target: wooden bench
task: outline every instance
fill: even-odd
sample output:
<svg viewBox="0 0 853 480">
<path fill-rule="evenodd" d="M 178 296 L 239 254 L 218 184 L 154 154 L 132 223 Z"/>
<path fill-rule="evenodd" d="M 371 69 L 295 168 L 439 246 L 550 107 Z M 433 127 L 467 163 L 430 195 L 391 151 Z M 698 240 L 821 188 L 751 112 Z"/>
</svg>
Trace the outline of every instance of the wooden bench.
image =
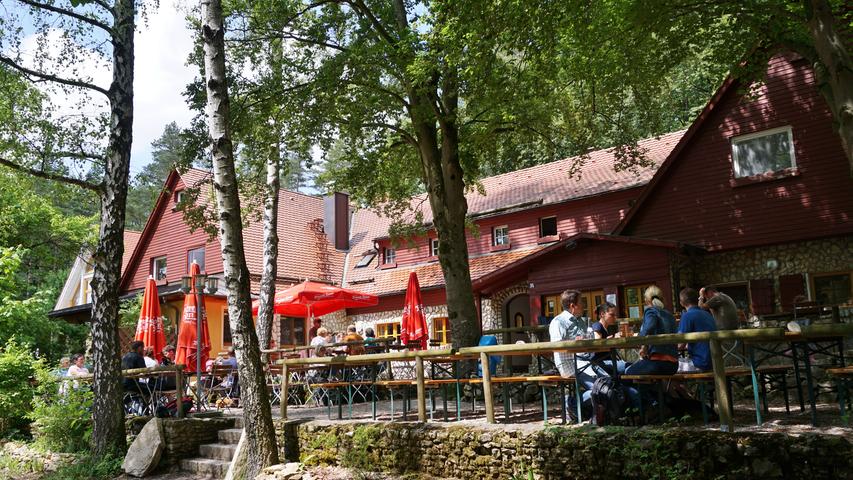
<svg viewBox="0 0 853 480">
<path fill-rule="evenodd" d="M 835 379 L 838 390 L 838 397 L 841 416 L 846 426 L 849 425 L 849 421 L 846 415 L 847 402 L 850 400 L 847 394 L 847 385 L 853 378 L 853 366 L 830 368 L 826 369 L 826 373 Z"/>
</svg>

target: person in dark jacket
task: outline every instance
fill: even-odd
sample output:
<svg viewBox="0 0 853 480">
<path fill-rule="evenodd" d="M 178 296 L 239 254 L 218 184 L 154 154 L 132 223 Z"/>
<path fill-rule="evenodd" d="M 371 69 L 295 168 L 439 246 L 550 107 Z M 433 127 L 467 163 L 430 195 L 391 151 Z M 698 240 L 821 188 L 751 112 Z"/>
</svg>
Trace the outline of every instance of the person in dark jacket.
<svg viewBox="0 0 853 480">
<path fill-rule="evenodd" d="M 146 368 L 146 364 L 143 356 L 144 348 L 144 342 L 136 340 L 130 344 L 130 351 L 124 355 L 121 361 L 122 370 Z M 123 383 L 124 390 L 133 393 L 138 393 L 141 395 L 145 395 L 148 389 L 140 383 L 137 379 L 131 378 L 124 378 Z"/>
<path fill-rule="evenodd" d="M 676 344 L 666 344 L 662 345 L 644 345 L 640 350 L 641 359 L 627 368 L 625 373 L 629 375 L 670 375 L 676 373 L 678 368 L 677 348 Z M 645 336 L 676 333 L 676 323 L 673 315 L 664 308 L 663 295 L 659 287 L 652 285 L 644 291 L 644 300 L 646 305 L 643 322 L 639 335 Z"/>
</svg>

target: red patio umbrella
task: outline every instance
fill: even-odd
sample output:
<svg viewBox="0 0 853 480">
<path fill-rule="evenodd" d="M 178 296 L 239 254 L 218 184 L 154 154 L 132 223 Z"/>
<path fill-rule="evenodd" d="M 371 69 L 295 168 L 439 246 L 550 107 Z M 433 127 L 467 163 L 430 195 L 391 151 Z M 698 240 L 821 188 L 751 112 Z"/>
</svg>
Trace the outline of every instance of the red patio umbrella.
<svg viewBox="0 0 853 480">
<path fill-rule="evenodd" d="M 424 313 L 419 284 L 416 272 L 412 271 L 410 274 L 403 311 L 401 326 L 400 339 L 403 344 L 416 349 L 423 350 L 428 347 L 429 333 Z"/>
<path fill-rule="evenodd" d="M 352 308 L 377 305 L 379 300 L 377 296 L 326 284 L 306 281 L 277 293 L 274 298 L 274 311 L 278 314 L 293 317 L 303 317 L 322 316 L 346 308 Z M 260 302 L 256 299 L 253 303 L 253 313 L 257 313 Z"/>
<path fill-rule="evenodd" d="M 195 286 L 195 277 L 200 274 L 200 267 L 194 261 L 191 267 L 191 292 L 185 296 L 183 312 L 177 346 L 175 363 L 185 365 L 185 372 L 196 372 L 197 328 L 197 292 Z M 202 325 L 201 365 L 203 369 L 209 357 L 210 347 L 210 337 L 205 309 L 202 307 L 201 327 Z"/>
<path fill-rule="evenodd" d="M 166 342 L 156 283 L 153 277 L 149 276 L 145 287 L 139 319 L 134 339 L 144 342 L 145 346 L 153 347 L 156 360 L 159 363 L 162 358 L 162 352 L 166 345 Z"/>
</svg>

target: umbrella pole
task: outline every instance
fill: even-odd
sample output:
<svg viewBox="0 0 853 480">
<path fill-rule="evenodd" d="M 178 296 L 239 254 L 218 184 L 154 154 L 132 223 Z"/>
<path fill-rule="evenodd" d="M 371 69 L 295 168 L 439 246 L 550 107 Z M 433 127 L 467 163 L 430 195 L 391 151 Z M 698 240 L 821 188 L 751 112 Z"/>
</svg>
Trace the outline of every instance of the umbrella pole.
<svg viewBox="0 0 853 480">
<path fill-rule="evenodd" d="M 202 348 L 202 327 L 203 299 L 203 294 L 197 291 L 196 295 L 197 297 L 197 338 L 196 361 L 197 384 L 196 388 L 197 396 L 197 406 L 196 411 L 200 413 L 203 394 L 203 388 L 200 353 Z"/>
</svg>

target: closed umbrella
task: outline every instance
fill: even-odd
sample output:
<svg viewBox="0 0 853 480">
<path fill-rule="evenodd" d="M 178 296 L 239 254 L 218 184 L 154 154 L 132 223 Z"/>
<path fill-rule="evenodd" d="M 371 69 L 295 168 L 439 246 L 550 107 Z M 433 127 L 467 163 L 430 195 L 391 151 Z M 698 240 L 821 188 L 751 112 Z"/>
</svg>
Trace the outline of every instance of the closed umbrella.
<svg viewBox="0 0 853 480">
<path fill-rule="evenodd" d="M 429 333 L 425 318 L 418 279 L 416 274 L 413 270 L 410 274 L 405 300 L 402 317 L 400 339 L 403 344 L 411 348 L 422 350 L 426 349 L 428 345 Z"/>
<path fill-rule="evenodd" d="M 200 274 L 200 267 L 194 262 L 191 267 L 191 292 L 185 295 L 184 304 L 176 353 L 175 363 L 185 365 L 185 372 L 196 372 L 197 336 L 197 315 L 199 310 L 196 298 L 195 277 Z M 210 337 L 205 309 L 201 306 L 201 326 L 202 330 L 201 353 L 200 351 L 202 369 L 209 358 L 210 347 Z"/>
<path fill-rule="evenodd" d="M 153 348 L 155 357 L 158 363 L 162 358 L 162 352 L 166 345 L 166 341 L 163 326 L 163 322 L 160 309 L 158 293 L 156 283 L 153 277 L 149 276 L 145 287 L 139 319 L 134 339 L 141 341 L 146 345 Z"/>
</svg>

